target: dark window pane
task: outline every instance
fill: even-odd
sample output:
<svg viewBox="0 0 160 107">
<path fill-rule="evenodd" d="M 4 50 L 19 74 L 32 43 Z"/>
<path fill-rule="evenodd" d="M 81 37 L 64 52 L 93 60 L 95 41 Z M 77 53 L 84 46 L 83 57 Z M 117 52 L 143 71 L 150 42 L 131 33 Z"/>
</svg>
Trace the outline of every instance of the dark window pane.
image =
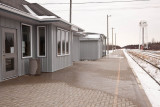
<svg viewBox="0 0 160 107">
<path fill-rule="evenodd" d="M 39 56 L 45 56 L 45 47 L 46 49 L 45 44 L 45 27 L 39 27 Z"/>
<path fill-rule="evenodd" d="M 14 53 L 14 33 L 10 33 L 6 32 L 5 35 L 5 53 Z"/>
<path fill-rule="evenodd" d="M 60 30 L 57 30 L 57 54 L 60 55 L 61 55 L 61 34 Z"/>
<path fill-rule="evenodd" d="M 69 34 L 70 33 L 66 32 L 66 54 L 69 54 Z"/>
<path fill-rule="evenodd" d="M 62 31 L 61 40 L 62 38 L 62 53 L 65 54 L 65 33 L 66 32 Z"/>
<path fill-rule="evenodd" d="M 6 61 L 6 72 L 14 70 L 14 58 L 7 58 Z"/>
<path fill-rule="evenodd" d="M 31 27 L 30 26 L 22 25 L 22 49 L 23 57 L 31 56 Z"/>
</svg>

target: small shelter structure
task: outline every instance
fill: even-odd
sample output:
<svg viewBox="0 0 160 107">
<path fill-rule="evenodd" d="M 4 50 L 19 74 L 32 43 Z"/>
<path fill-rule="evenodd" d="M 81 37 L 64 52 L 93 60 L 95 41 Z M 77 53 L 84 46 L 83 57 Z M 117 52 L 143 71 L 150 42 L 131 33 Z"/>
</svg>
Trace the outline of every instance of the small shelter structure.
<svg viewBox="0 0 160 107">
<path fill-rule="evenodd" d="M 96 60 L 105 56 L 106 56 L 106 36 L 104 34 L 96 33 L 92 33 L 88 32 L 83 34 L 87 35 L 85 37 L 81 37 L 80 40 L 80 59 L 83 60 Z"/>
</svg>

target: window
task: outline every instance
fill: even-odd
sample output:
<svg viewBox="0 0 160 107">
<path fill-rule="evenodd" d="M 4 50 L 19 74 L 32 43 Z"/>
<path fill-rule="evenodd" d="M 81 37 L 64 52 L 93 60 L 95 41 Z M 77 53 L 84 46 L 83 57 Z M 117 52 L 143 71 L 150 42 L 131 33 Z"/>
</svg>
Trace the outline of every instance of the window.
<svg viewBox="0 0 160 107">
<path fill-rule="evenodd" d="M 14 53 L 14 33 L 7 33 L 6 31 L 5 36 L 5 53 Z"/>
<path fill-rule="evenodd" d="M 5 62 L 6 60 L 6 72 L 13 71 L 14 69 L 14 58 L 6 58 Z"/>
<path fill-rule="evenodd" d="M 62 45 L 62 53 L 64 56 L 65 52 L 65 31 L 61 31 L 62 33 L 61 37 Z"/>
<path fill-rule="evenodd" d="M 27 58 L 32 57 L 32 27 L 30 25 L 22 24 L 22 56 L 23 58 Z"/>
<path fill-rule="evenodd" d="M 70 40 L 69 32 L 65 30 L 61 29 L 58 28 L 57 31 L 57 55 L 60 56 L 65 55 L 69 55 Z"/>
<path fill-rule="evenodd" d="M 69 41 L 69 34 L 70 33 L 66 32 L 66 54 L 69 54 L 69 44 L 70 46 Z"/>
<path fill-rule="evenodd" d="M 61 55 L 61 31 L 59 30 L 57 30 L 57 54 L 60 55 Z"/>
<path fill-rule="evenodd" d="M 46 27 L 44 26 L 38 26 L 37 29 L 37 43 L 38 49 L 37 53 L 38 51 L 38 56 L 41 57 L 45 57 L 46 55 Z"/>
</svg>

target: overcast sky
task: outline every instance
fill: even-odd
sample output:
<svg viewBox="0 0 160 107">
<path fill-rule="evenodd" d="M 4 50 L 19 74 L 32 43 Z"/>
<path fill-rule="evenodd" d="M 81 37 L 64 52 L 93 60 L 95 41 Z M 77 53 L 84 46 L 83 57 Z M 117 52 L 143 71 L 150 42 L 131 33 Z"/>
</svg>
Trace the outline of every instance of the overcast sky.
<svg viewBox="0 0 160 107">
<path fill-rule="evenodd" d="M 112 37 L 111 28 L 113 27 L 115 28 L 114 32 L 116 32 L 117 36 L 117 44 L 121 46 L 127 45 L 130 44 L 138 44 L 139 42 L 140 29 L 139 24 L 140 21 L 143 20 L 147 21 L 148 25 L 147 29 L 148 33 L 148 41 L 152 41 L 153 37 L 156 41 L 160 41 L 160 0 L 139 1 L 129 0 L 73 0 L 73 3 L 89 2 L 93 2 L 124 1 L 135 1 L 133 2 L 121 2 L 113 3 L 93 4 L 73 4 L 73 12 L 72 23 L 82 28 L 87 32 L 91 32 L 102 33 L 106 35 L 107 31 L 107 26 L 106 28 L 107 22 L 107 14 L 112 15 L 109 19 L 109 29 L 110 44 L 111 42 L 111 35 Z M 58 15 L 62 18 L 68 21 L 69 21 L 69 5 L 67 4 L 44 4 L 47 3 L 69 3 L 70 0 L 26 0 L 32 3 L 35 2 L 40 4 L 49 10 Z"/>
</svg>

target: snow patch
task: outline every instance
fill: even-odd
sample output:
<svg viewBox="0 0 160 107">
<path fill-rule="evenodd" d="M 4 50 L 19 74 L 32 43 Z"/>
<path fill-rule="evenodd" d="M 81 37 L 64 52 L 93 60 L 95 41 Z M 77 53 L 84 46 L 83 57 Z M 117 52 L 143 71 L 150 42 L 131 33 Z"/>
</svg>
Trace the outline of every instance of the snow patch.
<svg viewBox="0 0 160 107">
<path fill-rule="evenodd" d="M 160 107 L 160 100 L 159 102 L 160 98 L 160 87 L 147 73 L 133 60 L 126 52 L 126 50 L 123 50 L 124 53 L 127 59 L 130 66 L 135 73 L 139 79 L 145 92 L 149 99 L 153 107 Z"/>
<path fill-rule="evenodd" d="M 58 17 L 55 16 L 36 16 L 37 18 L 42 19 L 53 19 Z"/>
</svg>

